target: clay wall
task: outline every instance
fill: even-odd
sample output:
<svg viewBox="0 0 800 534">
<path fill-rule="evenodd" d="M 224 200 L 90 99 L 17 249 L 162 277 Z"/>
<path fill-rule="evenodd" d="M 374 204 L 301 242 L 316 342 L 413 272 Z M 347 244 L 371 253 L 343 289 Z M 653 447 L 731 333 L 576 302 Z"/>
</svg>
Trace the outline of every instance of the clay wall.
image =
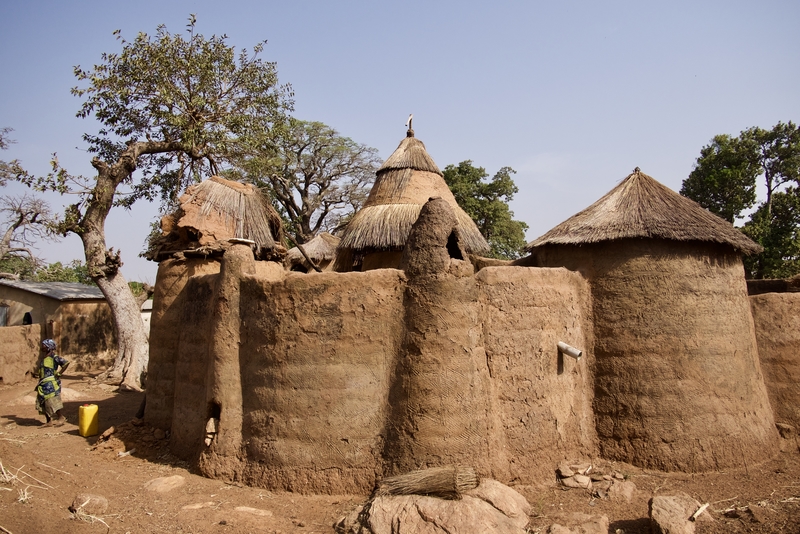
<svg viewBox="0 0 800 534">
<path fill-rule="evenodd" d="M 187 296 L 186 285 L 191 277 L 218 273 L 220 268 L 219 261 L 207 259 L 196 259 L 176 260 L 170 259 L 160 263 L 156 281 L 151 318 L 149 364 L 148 364 L 146 417 L 149 423 L 165 430 L 171 429 L 173 415 L 173 402 L 176 384 L 176 365 L 180 344 L 180 338 L 183 331 L 193 330 L 194 326 L 182 322 Z"/>
<path fill-rule="evenodd" d="M 598 452 L 592 410 L 592 371 L 594 363 L 590 297 L 588 283 L 579 275 L 564 269 L 535 269 L 520 267 L 487 267 L 476 274 L 480 296 L 483 334 L 488 368 L 494 389 L 493 399 L 495 412 L 505 440 L 505 447 L 492 452 L 506 463 L 503 481 L 527 484 L 551 476 L 554 467 L 562 459 L 592 458 Z M 561 355 L 556 346 L 560 340 L 582 350 L 583 354 L 580 360 Z"/>
<path fill-rule="evenodd" d="M 745 466 L 762 460 L 777 451 L 777 434 L 762 375 L 740 255 L 727 248 L 715 248 L 708 245 L 633 239 L 580 247 L 547 247 L 536 253 L 539 265 L 562 266 L 584 273 L 592 288 L 596 367 L 594 410 L 602 457 L 666 471 L 698 472 Z"/>
<path fill-rule="evenodd" d="M 750 303 L 755 324 L 755 329 L 759 355 L 767 390 L 774 413 L 776 422 L 791 425 L 800 430 L 800 293 L 766 293 L 750 297 Z"/>
<path fill-rule="evenodd" d="M 242 458 L 219 458 L 219 462 L 244 460 L 233 469 L 237 479 L 253 485 L 304 492 L 327 492 L 370 491 L 381 468 L 382 435 L 386 417 L 388 388 L 394 359 L 403 330 L 403 274 L 395 270 L 377 270 L 366 273 L 348 273 L 288 274 L 285 280 L 276 282 L 251 277 L 243 279 L 240 296 L 241 340 L 240 360 L 243 397 L 242 441 L 247 444 Z"/>
<path fill-rule="evenodd" d="M 16 384 L 24 381 L 31 376 L 37 363 L 40 352 L 39 348 L 42 337 L 42 327 L 38 324 L 33 325 L 0 327 L 0 334 L 0 377 L 0 384 Z"/>
</svg>

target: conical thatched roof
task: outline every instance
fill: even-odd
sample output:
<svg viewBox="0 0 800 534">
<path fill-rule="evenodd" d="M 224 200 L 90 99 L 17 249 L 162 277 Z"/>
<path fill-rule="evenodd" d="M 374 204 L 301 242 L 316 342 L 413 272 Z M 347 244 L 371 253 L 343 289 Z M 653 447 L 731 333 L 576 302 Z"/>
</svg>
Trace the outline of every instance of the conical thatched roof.
<svg viewBox="0 0 800 534">
<path fill-rule="evenodd" d="M 427 152 L 423 143 L 414 137 L 414 131 L 409 129 L 405 138 L 377 172 L 375 183 L 362 209 L 355 214 L 343 233 L 339 249 L 362 250 L 385 250 L 405 246 L 412 226 L 418 217 L 423 205 L 432 197 L 440 197 L 447 201 L 456 213 L 460 241 L 467 252 L 480 253 L 488 251 L 489 247 L 473 221 L 459 206 L 444 180 L 442 173 Z"/>
<path fill-rule="evenodd" d="M 307 254 L 314 262 L 329 261 L 333 260 L 336 255 L 336 251 L 341 239 L 327 232 L 321 232 L 312 239 L 302 245 Z M 288 252 L 285 260 L 289 265 L 293 265 L 305 262 L 305 258 L 297 247 L 293 247 Z"/>
<path fill-rule="evenodd" d="M 763 249 L 726 221 L 703 208 L 695 202 L 678 194 L 636 168 L 633 173 L 628 176 L 617 186 L 592 205 L 563 222 L 526 246 L 527 251 L 550 244 L 578 245 L 630 238 L 655 238 L 679 241 L 697 241 L 728 245 L 745 254 L 758 253 Z"/>
</svg>

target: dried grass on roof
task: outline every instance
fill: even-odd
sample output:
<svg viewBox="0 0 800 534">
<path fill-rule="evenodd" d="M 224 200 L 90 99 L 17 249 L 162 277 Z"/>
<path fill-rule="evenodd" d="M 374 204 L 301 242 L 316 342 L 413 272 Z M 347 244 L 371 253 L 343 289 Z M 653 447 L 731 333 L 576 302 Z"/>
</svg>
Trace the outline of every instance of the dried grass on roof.
<svg viewBox="0 0 800 534">
<path fill-rule="evenodd" d="M 280 217 L 268 201 L 255 187 L 226 180 L 215 176 L 195 186 L 191 191 L 192 197 L 201 201 L 200 208 L 201 215 L 206 216 L 217 214 L 222 217 L 225 225 L 231 229 L 236 238 L 248 239 L 265 248 L 272 248 L 282 240 L 282 229 Z"/>
<path fill-rule="evenodd" d="M 432 172 L 442 176 L 443 174 L 436 164 L 427 152 L 423 142 L 413 137 L 413 131 L 409 131 L 406 138 L 402 140 L 398 147 L 394 152 L 384 163 L 377 172 L 378 175 L 388 170 L 403 169 L 409 168 Z"/>
<path fill-rule="evenodd" d="M 336 250 L 341 239 L 327 232 L 322 232 L 306 243 L 302 245 L 309 257 L 316 262 L 335 259 L 336 254 Z M 293 263 L 301 263 L 306 260 L 298 248 L 294 247 L 288 251 L 286 261 Z"/>
<path fill-rule="evenodd" d="M 355 250 L 372 249 L 379 250 L 405 246 L 412 226 L 416 221 L 422 208 L 421 204 L 381 204 L 365 207 L 356 214 L 348 225 L 346 233 L 339 245 L 339 249 L 351 249 Z M 485 252 L 489 247 L 472 220 L 463 210 L 455 210 L 460 243 L 467 252 L 476 253 Z"/>
<path fill-rule="evenodd" d="M 616 187 L 592 205 L 557 226 L 526 246 L 527 251 L 546 245 L 578 245 L 630 238 L 657 238 L 678 241 L 697 241 L 728 245 L 745 254 L 758 253 L 762 248 L 729 223 L 708 211 L 695 202 L 678 194 L 637 169 Z"/>
<path fill-rule="evenodd" d="M 406 137 L 378 171 L 377 176 L 364 207 L 352 218 L 345 230 L 339 248 L 340 252 L 347 249 L 356 251 L 385 250 L 404 247 L 412 226 L 418 217 L 423 205 L 432 197 L 441 197 L 451 205 L 456 215 L 460 242 L 466 251 L 472 253 L 482 253 L 489 250 L 489 246 L 470 217 L 460 208 L 444 180 L 442 173 L 427 152 L 423 143 L 413 137 L 413 131 L 409 130 Z"/>
</svg>

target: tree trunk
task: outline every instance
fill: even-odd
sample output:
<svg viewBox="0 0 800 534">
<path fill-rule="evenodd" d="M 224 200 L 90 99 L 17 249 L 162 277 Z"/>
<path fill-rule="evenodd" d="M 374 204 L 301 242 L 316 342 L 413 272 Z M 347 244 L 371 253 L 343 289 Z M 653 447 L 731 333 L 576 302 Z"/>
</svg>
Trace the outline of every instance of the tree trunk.
<svg viewBox="0 0 800 534">
<path fill-rule="evenodd" d="M 121 381 L 120 389 L 126 391 L 141 391 L 144 386 L 144 377 L 146 373 L 149 353 L 148 339 L 141 316 L 140 307 L 127 282 L 119 269 L 122 264 L 117 253 L 112 250 L 106 250 L 104 233 L 101 227 L 89 227 L 81 235 L 86 255 L 87 265 L 90 274 L 104 295 L 110 308 L 114 323 L 118 345 L 118 353 L 112 368 L 101 376 Z"/>
<path fill-rule="evenodd" d="M 95 280 L 105 296 L 113 314 L 118 346 L 118 354 L 114 364 L 108 374 L 108 378 L 121 379 L 120 389 L 126 391 L 141 391 L 144 386 L 144 379 L 146 375 L 149 353 L 149 344 L 138 304 L 122 274 L 118 271 L 116 274 Z"/>
</svg>

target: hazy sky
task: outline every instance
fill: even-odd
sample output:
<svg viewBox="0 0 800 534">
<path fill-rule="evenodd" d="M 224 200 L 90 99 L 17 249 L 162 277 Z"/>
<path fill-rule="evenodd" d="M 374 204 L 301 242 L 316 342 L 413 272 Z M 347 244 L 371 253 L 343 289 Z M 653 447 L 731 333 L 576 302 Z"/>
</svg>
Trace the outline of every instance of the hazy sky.
<svg viewBox="0 0 800 534">
<path fill-rule="evenodd" d="M 296 118 L 323 121 L 354 140 L 377 148 L 385 160 L 404 137 L 407 114 L 414 113 L 414 130 L 440 168 L 469 159 L 492 174 L 503 166 L 512 166 L 519 193 L 511 204 L 517 218 L 530 224 L 529 241 L 597 200 L 636 167 L 677 191 L 703 147 L 717 133 L 737 134 L 750 126 L 772 127 L 779 121 L 800 121 L 800 1 L 587 2 L 355 1 L 212 2 L 208 1 L 66 1 L 52 2 L 8 0 L 0 4 L 0 127 L 11 127 L 16 143 L 0 155 L 1 160 L 19 159 L 30 172 L 46 173 L 52 152 L 74 174 L 93 174 L 81 135 L 98 129 L 94 120 L 74 117 L 81 101 L 70 94 L 75 64 L 86 68 L 100 61 L 101 53 L 120 51 L 112 32 L 118 28 L 129 41 L 140 31 L 152 34 L 162 22 L 173 33 L 183 32 L 190 13 L 197 14 L 197 31 L 205 35 L 228 34 L 230 44 L 251 49 L 258 41 L 269 40 L 261 57 L 277 63 L 280 81 L 294 86 Z M 156 264 L 137 258 L 158 208 L 146 203 L 129 212 L 117 208 L 107 226 L 109 245 L 121 249 L 127 279 L 155 282 Z M 39 253 L 50 262 L 84 258 L 79 238 L 72 236 L 57 244 L 41 243 Z M 51 197 L 54 206 L 73 201 L 69 198 Z"/>
</svg>

